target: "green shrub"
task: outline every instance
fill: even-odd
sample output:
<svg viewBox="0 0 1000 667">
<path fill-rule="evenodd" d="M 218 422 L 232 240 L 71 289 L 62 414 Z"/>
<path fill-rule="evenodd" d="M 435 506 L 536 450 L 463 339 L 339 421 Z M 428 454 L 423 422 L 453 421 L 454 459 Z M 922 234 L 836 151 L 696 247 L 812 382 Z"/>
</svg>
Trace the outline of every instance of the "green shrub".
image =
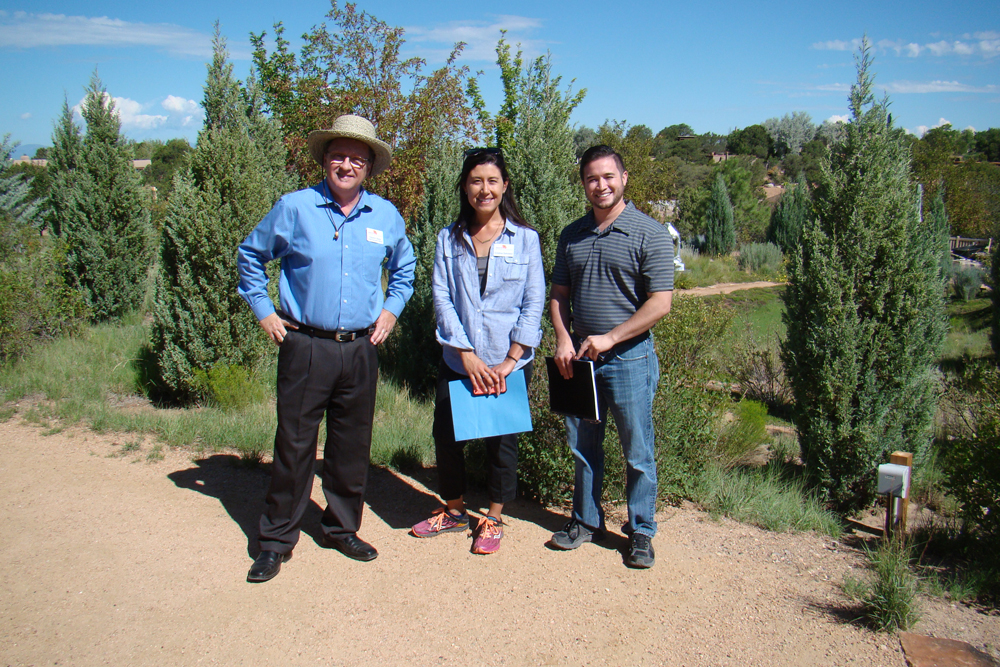
<svg viewBox="0 0 1000 667">
<path fill-rule="evenodd" d="M 964 267 L 955 271 L 953 275 L 952 282 L 953 290 L 956 297 L 966 302 L 973 300 L 977 297 L 982 287 L 985 277 L 985 273 L 980 269 L 976 267 Z"/>
<path fill-rule="evenodd" d="M 266 385 L 253 376 L 242 366 L 219 363 L 207 371 L 199 369 L 195 371 L 194 385 L 200 392 L 203 397 L 222 409 L 242 409 L 252 404 L 266 400 L 268 394 Z"/>
<path fill-rule="evenodd" d="M 755 273 L 765 272 L 770 273 L 777 272 L 782 267 L 783 256 L 779 247 L 772 243 L 752 243 L 742 245 L 739 250 L 738 264 L 741 269 Z"/>
<path fill-rule="evenodd" d="M 953 383 L 949 390 L 950 397 L 955 404 L 964 406 L 963 413 L 966 428 L 952 439 L 944 452 L 947 485 L 951 494 L 959 502 L 964 531 L 977 541 L 981 553 L 995 553 L 1000 547 L 1000 369 L 986 365 L 980 365 L 969 371 L 967 376 Z"/>
<path fill-rule="evenodd" d="M 87 316 L 87 310 L 79 293 L 68 286 L 63 278 L 65 266 L 64 243 L 49 236 L 41 237 L 33 225 L 15 220 L 7 211 L 0 211 L 0 314 L 0 363 L 20 356 L 35 342 L 52 338 L 65 333 L 81 332 Z"/>
<path fill-rule="evenodd" d="M 661 371 L 659 388 L 653 405 L 659 497 L 671 502 L 693 497 L 701 474 L 716 458 L 717 430 L 725 398 L 703 388 L 703 382 L 713 371 L 712 351 L 727 331 L 733 313 L 722 304 L 701 299 L 676 299 L 672 311 L 652 330 Z M 537 354 L 536 371 L 529 390 L 534 429 L 519 438 L 519 484 L 524 493 L 548 503 L 564 500 L 571 496 L 574 482 L 574 459 L 567 445 L 564 420 L 549 410 L 548 383 L 543 359 L 553 348 L 551 331 L 547 331 Z M 624 494 L 624 464 L 613 419 L 609 419 L 604 446 L 606 455 L 604 500 L 619 501 Z"/>
</svg>

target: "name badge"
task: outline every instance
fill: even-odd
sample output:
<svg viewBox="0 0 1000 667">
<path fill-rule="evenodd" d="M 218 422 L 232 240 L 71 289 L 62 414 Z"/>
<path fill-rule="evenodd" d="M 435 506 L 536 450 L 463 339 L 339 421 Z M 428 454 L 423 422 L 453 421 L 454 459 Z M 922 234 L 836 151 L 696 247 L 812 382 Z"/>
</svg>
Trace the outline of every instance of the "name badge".
<svg viewBox="0 0 1000 667">
<path fill-rule="evenodd" d="M 370 228 L 366 228 L 367 241 L 372 243 L 383 244 L 383 232 L 380 230 Z"/>
<path fill-rule="evenodd" d="M 514 257 L 514 244 L 500 243 L 502 244 L 496 244 L 493 246 L 494 250 L 494 256 L 499 257 Z"/>
</svg>

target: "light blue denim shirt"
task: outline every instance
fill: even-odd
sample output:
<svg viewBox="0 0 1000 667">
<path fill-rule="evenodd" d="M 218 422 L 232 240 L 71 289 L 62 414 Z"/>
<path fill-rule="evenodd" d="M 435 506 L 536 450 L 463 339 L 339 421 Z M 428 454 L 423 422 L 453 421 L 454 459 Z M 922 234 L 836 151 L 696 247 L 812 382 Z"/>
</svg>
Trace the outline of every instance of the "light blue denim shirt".
<svg viewBox="0 0 1000 667">
<path fill-rule="evenodd" d="M 437 238 L 432 287 L 437 326 L 436 338 L 443 346 L 443 358 L 448 367 L 461 374 L 465 373 L 460 357 L 461 350 L 472 350 L 489 366 L 499 365 L 506 357 L 512 341 L 528 348 L 514 369 L 521 368 L 534 358 L 534 347 L 540 343 L 542 334 L 540 326 L 544 302 L 544 273 L 538 233 L 533 230 L 507 221 L 503 230 L 491 247 L 485 291 L 480 296 L 480 283 L 472 241 L 467 232 L 458 240 L 451 234 L 454 224 L 440 231 Z"/>
<path fill-rule="evenodd" d="M 281 258 L 279 298 L 282 311 L 302 324 L 329 331 L 357 331 L 372 325 L 383 308 L 398 317 L 413 292 L 415 257 L 400 214 L 391 203 L 365 190 L 349 216 L 345 216 L 337 204 L 325 196 L 326 189 L 321 184 L 283 196 L 240 246 L 237 261 L 240 277 L 238 290 L 260 321 L 276 311 L 267 293 L 268 278 L 264 266 L 273 259 Z M 384 294 L 382 287 L 383 266 L 388 272 L 388 283 Z"/>
</svg>

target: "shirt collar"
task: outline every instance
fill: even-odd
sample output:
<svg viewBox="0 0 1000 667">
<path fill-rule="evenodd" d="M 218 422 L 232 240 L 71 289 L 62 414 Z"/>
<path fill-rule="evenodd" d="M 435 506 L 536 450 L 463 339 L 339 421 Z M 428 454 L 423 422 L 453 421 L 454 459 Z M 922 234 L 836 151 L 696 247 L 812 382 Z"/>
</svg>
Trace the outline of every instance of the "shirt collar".
<svg viewBox="0 0 1000 667">
<path fill-rule="evenodd" d="M 587 214 L 589 219 L 588 231 L 595 234 L 610 234 L 613 230 L 629 236 L 630 226 L 627 220 L 623 220 L 623 216 L 631 209 L 635 209 L 634 203 L 627 199 L 625 207 L 622 211 L 609 226 L 602 232 L 598 233 L 596 219 L 592 208 Z"/>
<path fill-rule="evenodd" d="M 317 193 L 316 206 L 320 208 L 331 208 L 335 206 L 336 210 L 340 211 L 340 207 L 330 195 L 329 189 L 324 180 L 318 183 L 313 189 Z M 351 212 L 351 218 L 358 212 L 363 210 L 368 211 L 372 210 L 370 201 L 371 197 L 370 193 L 362 186 L 360 197 L 357 204 Z"/>
</svg>

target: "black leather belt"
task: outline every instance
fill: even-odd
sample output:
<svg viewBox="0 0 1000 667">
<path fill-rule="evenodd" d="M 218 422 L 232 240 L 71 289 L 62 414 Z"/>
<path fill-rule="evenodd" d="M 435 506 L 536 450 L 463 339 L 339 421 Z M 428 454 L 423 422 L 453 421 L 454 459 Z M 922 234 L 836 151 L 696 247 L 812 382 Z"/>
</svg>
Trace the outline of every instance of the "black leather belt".
<svg viewBox="0 0 1000 667">
<path fill-rule="evenodd" d="M 350 342 L 362 337 L 369 335 L 375 331 L 375 324 L 365 329 L 347 332 L 345 331 L 329 331 L 315 328 L 307 325 L 299 324 L 297 331 L 310 336 L 333 340 L 337 342 Z"/>
</svg>

